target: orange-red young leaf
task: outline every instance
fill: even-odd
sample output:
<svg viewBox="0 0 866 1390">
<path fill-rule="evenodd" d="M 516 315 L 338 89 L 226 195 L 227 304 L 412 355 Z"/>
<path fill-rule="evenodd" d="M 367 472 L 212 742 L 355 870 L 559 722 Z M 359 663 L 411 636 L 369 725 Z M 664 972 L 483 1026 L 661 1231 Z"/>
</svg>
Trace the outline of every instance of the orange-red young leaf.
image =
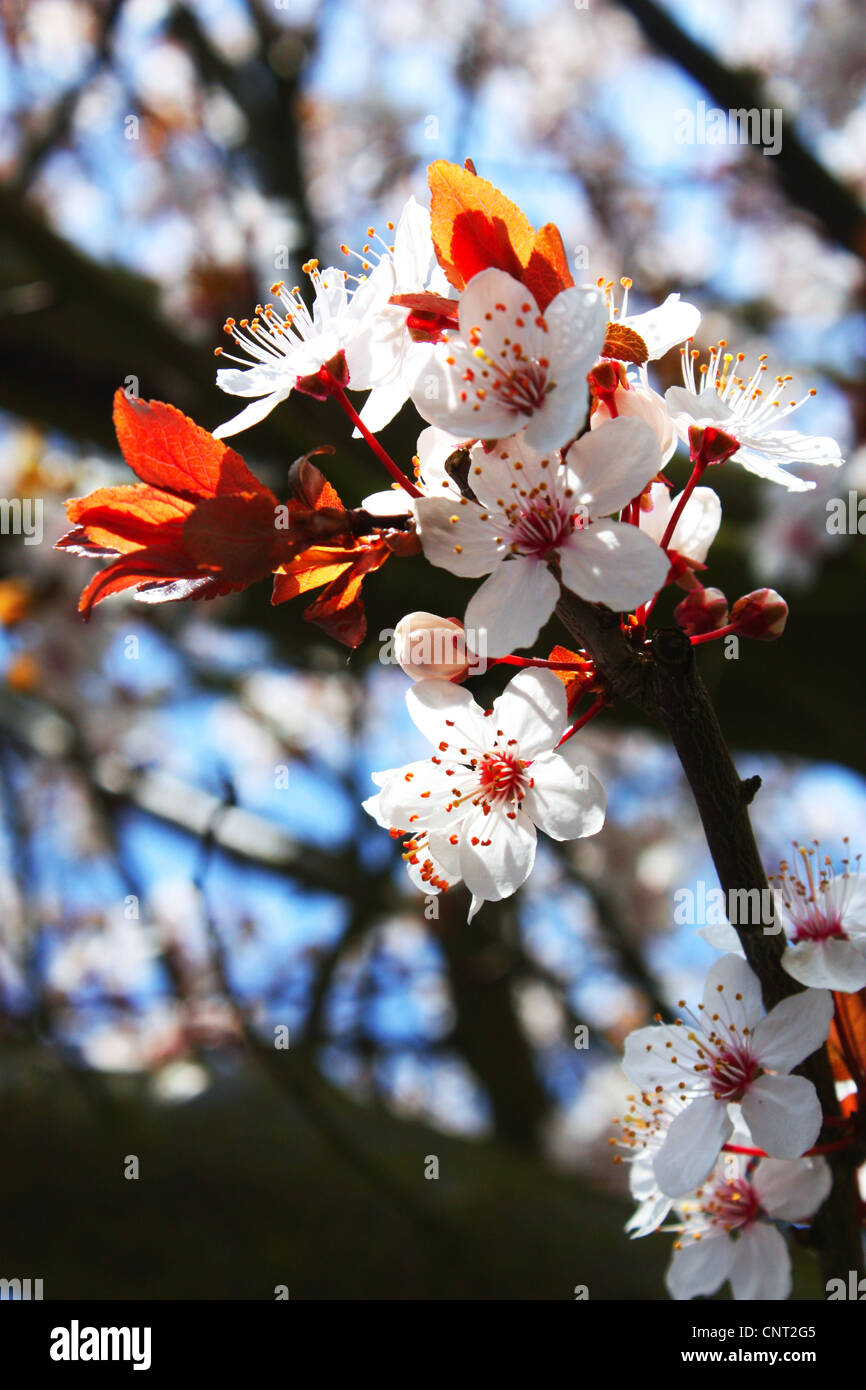
<svg viewBox="0 0 866 1390">
<path fill-rule="evenodd" d="M 151 602 L 188 598 L 210 598 L 241 589 L 269 574 L 276 575 L 272 602 L 278 603 L 314 589 L 325 589 L 303 614 L 349 646 L 357 646 L 365 634 L 365 618 L 359 590 L 366 574 L 380 567 L 391 553 L 412 554 L 420 547 L 415 532 L 376 531 L 366 536 L 354 535 L 360 513 L 348 513 L 335 490 L 307 455 L 293 463 L 289 476 L 293 495 L 284 505 L 250 471 L 240 456 L 171 406 L 158 402 L 131 401 L 120 391 L 115 398 L 115 424 L 125 457 L 142 482 L 99 490 L 66 504 L 72 528 L 56 545 L 72 553 L 110 559 L 110 563 L 90 580 L 79 599 L 79 609 L 86 618 L 95 604 L 110 595 L 135 587 L 138 597 Z"/>
<path fill-rule="evenodd" d="M 195 497 L 211 497 L 229 493 L 267 491 L 236 452 L 168 403 L 128 398 L 121 389 L 114 396 L 114 421 L 119 443 L 127 463 L 143 482 L 183 495 Z"/>
<path fill-rule="evenodd" d="M 382 539 L 377 541 L 359 540 L 354 548 L 322 547 L 307 550 L 284 566 L 275 577 L 272 604 L 279 604 L 308 591 L 326 585 L 322 594 L 304 610 L 304 619 L 315 623 L 335 639 L 352 648 L 359 646 L 366 634 L 366 618 L 360 594 L 362 583 L 367 574 L 380 567 L 392 551 Z"/>
<path fill-rule="evenodd" d="M 556 294 L 573 284 L 558 230 L 551 223 L 536 233 L 523 212 L 493 185 L 464 168 L 440 159 L 429 166 L 428 177 L 431 193 L 431 229 L 437 256 L 451 284 L 461 290 L 474 275 L 487 268 L 503 270 L 526 285 L 543 311 Z"/>
<path fill-rule="evenodd" d="M 560 232 L 554 224 L 547 224 L 536 233 L 530 254 L 520 278 L 533 295 L 543 313 L 551 300 L 564 289 L 575 285 L 569 268 Z"/>
<path fill-rule="evenodd" d="M 837 1080 L 853 1080 L 857 1083 L 861 1098 L 861 1104 L 866 1104 L 866 987 L 857 993 L 844 993 L 838 992 L 834 994 L 835 1014 L 829 1037 L 829 1052 L 834 1074 Z"/>
</svg>

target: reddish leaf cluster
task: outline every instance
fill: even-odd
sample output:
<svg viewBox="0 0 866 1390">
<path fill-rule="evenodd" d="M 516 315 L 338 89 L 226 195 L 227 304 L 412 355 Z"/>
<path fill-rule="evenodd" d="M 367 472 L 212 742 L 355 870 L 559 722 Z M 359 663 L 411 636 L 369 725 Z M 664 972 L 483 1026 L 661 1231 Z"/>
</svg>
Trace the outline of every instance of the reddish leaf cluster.
<svg viewBox="0 0 866 1390">
<path fill-rule="evenodd" d="M 153 602 L 229 594 L 273 573 L 275 580 L 272 602 L 279 603 L 299 593 L 326 586 L 325 592 L 303 614 L 349 646 L 357 646 L 364 637 L 365 621 L 360 591 L 363 578 L 394 552 L 409 553 L 418 546 L 415 534 L 368 528 L 368 534 L 356 534 L 358 514 L 345 510 L 335 490 L 306 458 L 291 473 L 295 496 L 284 504 L 256 478 L 238 454 L 169 404 L 132 400 L 119 390 L 114 401 L 114 422 L 124 458 L 141 481 L 137 484 L 98 489 L 84 498 L 68 501 L 66 510 L 74 528 L 56 543 L 60 549 L 112 561 L 92 578 L 80 596 L 79 609 L 87 618 L 95 604 L 111 594 L 135 587 L 140 598 Z"/>
</svg>

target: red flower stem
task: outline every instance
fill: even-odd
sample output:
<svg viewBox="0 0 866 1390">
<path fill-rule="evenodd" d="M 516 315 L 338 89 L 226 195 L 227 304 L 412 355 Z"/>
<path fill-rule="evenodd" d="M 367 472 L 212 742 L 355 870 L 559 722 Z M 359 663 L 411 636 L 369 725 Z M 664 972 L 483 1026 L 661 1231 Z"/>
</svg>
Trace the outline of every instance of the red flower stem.
<svg viewBox="0 0 866 1390">
<path fill-rule="evenodd" d="M 366 442 L 395 481 L 411 496 L 417 498 L 423 496 L 422 492 L 409 480 L 375 437 L 368 429 L 350 403 L 343 388 L 331 377 L 334 384 L 332 393 L 353 424 L 359 431 Z"/>
<path fill-rule="evenodd" d="M 854 1140 L 846 1138 L 829 1144 L 817 1145 L 805 1151 L 802 1157 L 817 1156 L 839 1151 L 852 1147 Z M 764 1151 L 758 1148 L 749 1147 L 726 1143 L 722 1151 L 727 1153 L 764 1158 L 770 1157 Z"/>
<path fill-rule="evenodd" d="M 610 702 L 609 696 L 605 693 L 598 695 L 592 706 L 566 730 L 556 747 L 560 747 L 600 713 Z"/>
<path fill-rule="evenodd" d="M 692 636 L 689 639 L 692 645 L 697 645 L 726 636 L 737 631 L 737 626 L 734 622 L 729 624 L 718 629 L 705 633 Z"/>
<path fill-rule="evenodd" d="M 699 458 L 695 463 L 689 479 L 667 524 L 660 543 L 661 549 L 666 549 L 669 544 L 681 515 L 690 497 L 708 464 Z"/>
<path fill-rule="evenodd" d="M 524 658 L 512 655 L 493 659 L 487 663 L 489 668 L 499 664 L 506 664 L 523 668 L 542 668 L 557 671 L 579 671 L 583 669 L 585 662 L 560 662 L 539 658 Z"/>
</svg>

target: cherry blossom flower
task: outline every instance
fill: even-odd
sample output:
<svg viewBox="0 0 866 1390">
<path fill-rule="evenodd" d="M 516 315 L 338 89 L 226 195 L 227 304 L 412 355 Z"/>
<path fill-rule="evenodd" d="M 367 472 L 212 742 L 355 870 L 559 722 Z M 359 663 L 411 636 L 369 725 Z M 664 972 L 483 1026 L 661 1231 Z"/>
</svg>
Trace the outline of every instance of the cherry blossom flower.
<svg viewBox="0 0 866 1390">
<path fill-rule="evenodd" d="M 369 319 L 352 344 L 350 368 L 352 389 L 361 390 L 372 388 L 361 412 L 361 419 L 371 432 L 377 433 L 394 417 L 408 398 L 414 382 L 429 360 L 433 344 L 413 337 L 407 325 L 407 308 L 388 303 Z M 396 228 L 393 245 L 377 253 L 369 245 L 364 247 L 363 268 L 368 270 L 373 259 L 378 269 L 387 259 L 393 264 L 393 295 L 430 294 L 448 298 L 452 291 L 445 274 L 438 264 L 432 238 L 429 211 L 411 197 L 406 203 Z"/>
<path fill-rule="evenodd" d="M 842 873 L 835 874 L 829 855 L 820 860 L 816 849 L 796 846 L 799 864 L 793 871 L 784 860 L 779 875 L 770 879 L 782 897 L 781 918 L 789 942 L 782 959 L 783 966 L 792 977 L 805 985 L 845 992 L 855 992 L 866 986 L 866 874 L 850 871 L 850 860 L 844 858 Z"/>
<path fill-rule="evenodd" d="M 844 858 L 842 873 L 834 873 L 831 859 L 825 856 L 819 866 L 817 848 L 795 847 L 800 864 L 794 869 L 784 860 L 777 875 L 770 875 L 778 914 L 788 942 L 781 964 L 792 977 L 807 986 L 846 993 L 858 991 L 866 986 L 866 875 L 850 869 L 850 860 Z M 701 929 L 698 934 L 717 950 L 743 953 L 735 929 L 727 923 L 717 923 Z"/>
<path fill-rule="evenodd" d="M 759 980 L 744 960 L 730 953 L 717 961 L 708 974 L 702 1002 L 689 1020 L 635 1030 L 626 1041 L 624 1069 L 630 1081 L 649 1092 L 657 1087 L 691 1101 L 686 1110 L 673 1121 L 652 1166 L 661 1191 L 676 1197 L 702 1183 L 733 1129 L 728 1104 L 738 1101 L 756 1144 L 772 1157 L 796 1158 L 815 1143 L 823 1118 L 815 1087 L 806 1078 L 788 1074 L 826 1040 L 833 1014 L 833 996 L 826 990 L 809 990 L 783 1000 L 765 1015 Z"/>
<path fill-rule="evenodd" d="M 652 431 L 639 420 L 615 420 L 575 441 L 561 463 L 532 449 L 525 433 L 500 441 L 490 453 L 474 450 L 468 480 L 477 501 L 422 498 L 413 503 L 424 553 L 431 562 L 463 577 L 490 576 L 469 602 L 465 619 L 467 629 L 487 631 L 487 655 L 497 658 L 532 642 L 551 614 L 559 597 L 559 581 L 548 565 L 555 561 L 565 587 L 589 601 L 603 603 L 615 610 L 628 610 L 651 597 L 664 584 L 670 564 L 661 548 L 637 527 L 603 518 L 627 505 L 659 470 L 658 446 Z"/>
<path fill-rule="evenodd" d="M 576 436 L 587 414 L 588 400 L 587 375 L 603 346 L 607 317 L 604 299 L 593 289 L 570 287 L 553 297 L 542 316 L 531 292 L 517 280 L 499 269 L 485 269 L 472 278 L 459 299 L 458 334 L 445 333 L 443 342 L 435 346 L 428 365 L 413 387 L 412 399 L 423 418 L 449 432 L 488 440 L 506 437 L 525 427 L 527 443 L 540 451 L 560 448 Z"/>
<path fill-rule="evenodd" d="M 667 545 L 667 549 L 674 551 L 695 564 L 702 565 L 721 524 L 721 502 L 712 488 L 697 486 L 693 491 L 685 505 Z M 660 545 L 669 521 L 673 516 L 682 494 L 672 497 L 668 488 L 663 483 L 653 482 L 648 491 L 649 508 L 640 507 L 640 528 Z"/>
<path fill-rule="evenodd" d="M 353 340 L 362 341 L 371 324 L 384 311 L 394 287 L 394 267 L 390 258 L 384 258 L 369 277 L 359 282 L 354 290 L 347 287 L 347 271 L 332 267 L 322 271 L 315 260 L 304 266 L 315 292 L 311 311 L 296 287 L 289 291 L 281 281 L 271 286 L 271 293 L 280 298 L 285 311 L 282 315 L 272 305 L 258 306 L 252 320 L 227 320 L 226 331 L 246 357 L 233 357 L 220 348 L 217 353 L 240 364 L 217 371 L 217 385 L 228 394 L 257 398 L 249 406 L 214 431 L 215 438 L 225 438 L 257 424 L 291 393 L 300 378 L 313 375 L 340 353 L 345 352 L 351 380 Z M 362 364 L 366 366 L 368 354 L 366 346 L 361 353 Z"/>
<path fill-rule="evenodd" d="M 683 387 L 673 386 L 666 391 L 665 399 L 681 440 L 687 443 L 689 425 L 715 426 L 738 441 L 740 448 L 734 456 L 748 471 L 796 491 L 811 490 L 816 484 L 786 471 L 791 466 L 841 465 L 843 461 L 838 444 L 830 438 L 805 435 L 796 431 L 779 428 L 780 422 L 799 408 L 814 394 L 814 389 L 800 400 L 783 403 L 782 398 L 792 377 L 779 375 L 768 393 L 761 384 L 768 369 L 766 354 L 761 355 L 757 368 L 747 380 L 737 373 L 745 355 L 725 352 L 723 342 L 710 351 L 708 364 L 700 369 L 700 382 L 695 375 L 696 352 L 683 352 Z"/>
<path fill-rule="evenodd" d="M 629 1162 L 629 1190 L 639 1207 L 625 1226 L 633 1239 L 655 1232 L 673 1207 L 673 1199 L 660 1191 L 654 1170 L 654 1160 L 665 1141 L 670 1124 L 689 1104 L 676 1093 L 645 1093 L 628 1096 L 628 1107 L 623 1116 L 614 1120 L 618 1135 L 610 1142 L 627 1151 L 625 1156 L 616 1155 L 614 1162 Z"/>
<path fill-rule="evenodd" d="M 375 776 L 380 791 L 364 803 L 365 810 L 396 836 L 410 833 L 409 856 L 418 855 L 423 870 L 429 858 L 431 875 L 449 885 L 461 877 L 473 895 L 470 920 L 483 901 L 497 901 L 514 893 L 528 877 L 534 864 L 537 827 L 557 841 L 597 834 L 604 822 L 605 800 L 603 787 L 582 763 L 573 739 L 556 749 L 568 723 L 565 689 L 553 672 L 528 668 L 517 673 L 489 711 L 482 710 L 465 688 L 440 680 L 419 681 L 406 694 L 410 716 L 436 749 L 432 757 Z"/>
<path fill-rule="evenodd" d="M 802 1222 L 816 1213 L 832 1188 L 832 1172 L 823 1157 L 788 1160 L 765 1158 L 755 1163 L 739 1153 L 721 1157 L 711 1176 L 692 1196 L 676 1203 L 679 1224 L 665 1228 L 679 1231 L 665 1283 L 673 1299 L 681 1301 L 713 1293 L 729 1280 L 735 1300 L 785 1300 L 791 1292 L 791 1265 L 786 1241 L 774 1222 Z"/>
</svg>

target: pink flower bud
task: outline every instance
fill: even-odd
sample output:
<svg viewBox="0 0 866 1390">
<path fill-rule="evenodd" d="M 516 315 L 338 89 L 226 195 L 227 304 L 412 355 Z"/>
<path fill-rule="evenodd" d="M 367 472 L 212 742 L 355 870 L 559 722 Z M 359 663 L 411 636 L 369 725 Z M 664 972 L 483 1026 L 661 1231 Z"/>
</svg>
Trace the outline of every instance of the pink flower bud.
<svg viewBox="0 0 866 1390">
<path fill-rule="evenodd" d="M 773 589 L 763 588 L 740 598 L 735 603 L 731 612 L 731 622 L 741 635 L 759 640 L 769 641 L 779 637 L 785 628 L 788 612 L 788 606 L 783 598 Z"/>
<path fill-rule="evenodd" d="M 690 592 L 675 608 L 674 615 L 679 626 L 691 637 L 716 630 L 728 624 L 728 606 L 726 598 L 722 591 L 716 588 L 699 588 Z"/>
<path fill-rule="evenodd" d="M 459 621 L 420 611 L 408 614 L 400 620 L 395 629 L 393 650 L 395 658 L 405 673 L 414 681 L 435 678 L 459 682 L 465 679 L 473 662 L 473 655 L 467 651 L 465 629 Z"/>
</svg>

